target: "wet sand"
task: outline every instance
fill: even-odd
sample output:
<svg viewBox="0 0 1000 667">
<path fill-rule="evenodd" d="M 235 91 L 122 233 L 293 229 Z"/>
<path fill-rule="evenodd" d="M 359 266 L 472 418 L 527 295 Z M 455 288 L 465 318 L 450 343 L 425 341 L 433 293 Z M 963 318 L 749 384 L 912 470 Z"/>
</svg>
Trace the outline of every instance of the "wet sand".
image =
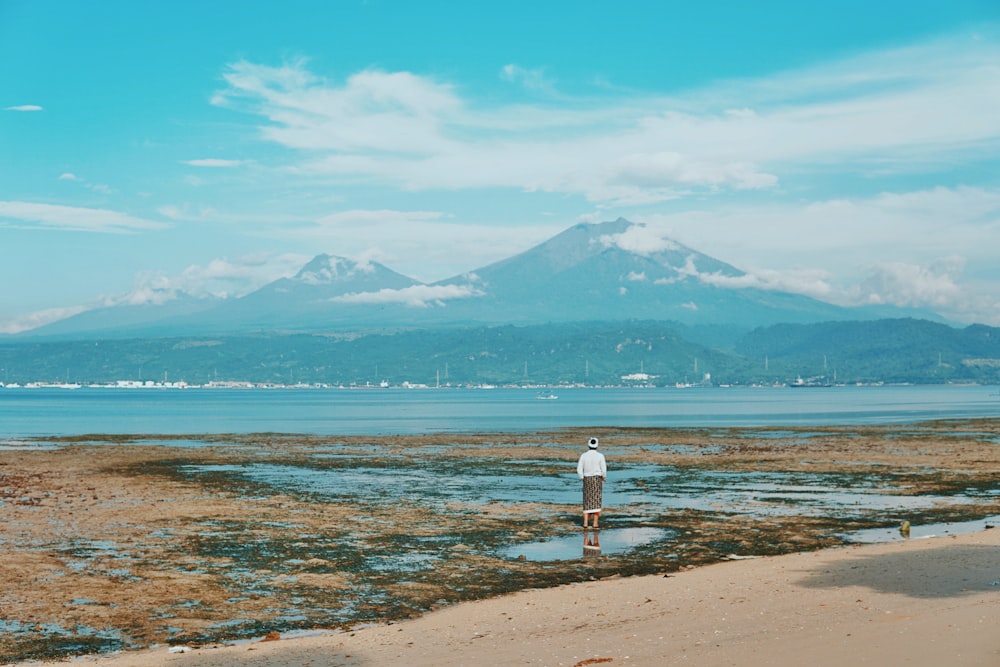
<svg viewBox="0 0 1000 667">
<path fill-rule="evenodd" d="M 574 665 L 681 665 L 758 667 L 807 664 L 819 667 L 840 667 L 847 661 L 861 665 L 911 665 L 917 667 L 994 667 L 1000 659 L 1000 529 L 978 533 L 720 563 L 674 574 L 572 584 L 545 590 L 531 590 L 484 601 L 465 603 L 410 621 L 351 632 L 170 653 L 168 647 L 83 661 L 97 667 L 151 667 L 170 666 L 225 667 L 248 666 L 299 667 L 305 665 L 346 666 Z"/>
<path fill-rule="evenodd" d="M 109 664 L 158 664 L 153 659 L 200 664 L 347 664 L 470 664 L 477 650 L 508 657 L 491 663 L 573 664 L 611 657 L 616 663 L 669 664 L 652 656 L 707 655 L 699 664 L 729 664 L 712 642 L 770 652 L 809 646 L 823 638 L 889 639 L 900 629 L 899 655 L 945 618 L 968 642 L 977 618 L 995 621 L 997 587 L 983 585 L 999 579 L 996 532 L 868 547 L 841 547 L 845 530 L 890 525 L 898 519 L 873 509 L 840 516 L 778 507 L 787 500 L 761 500 L 763 513 L 723 507 L 697 511 L 648 506 L 610 510 L 602 526 L 629 525 L 671 530 L 672 542 L 623 555 L 550 563 L 497 556 L 499 546 L 579 533 L 578 505 L 547 502 L 510 503 L 437 495 L 433 488 L 395 495 L 379 486 L 361 500 L 349 493 L 323 496 L 267 484 L 238 472 L 269 465 L 342 476 L 435 467 L 464 472 L 531 463 L 530 471 L 554 474 L 574 464 L 584 433 L 563 431 L 514 437 L 488 434 L 379 438 L 313 438 L 298 436 L 87 437 L 0 445 L 1 547 L 0 662 L 128 650 Z M 946 499 L 912 514 L 914 525 L 1000 515 L 1000 421 L 980 420 L 883 427 L 772 430 L 720 429 L 598 431 L 612 465 L 669 465 L 672 470 L 785 475 L 792 483 L 805 474 L 833 474 L 845 485 L 876 477 L 884 492 L 919 499 L 923 493 Z M 285 637 L 296 628 L 328 630 L 325 636 L 257 642 L 268 634 Z M 924 573 L 907 584 L 893 572 Z M 997 656 L 978 643 L 974 656 Z M 221 649 L 225 643 L 242 638 L 255 641 Z M 760 557 L 714 564 L 731 557 Z M 171 654 L 167 646 L 192 649 Z"/>
</svg>

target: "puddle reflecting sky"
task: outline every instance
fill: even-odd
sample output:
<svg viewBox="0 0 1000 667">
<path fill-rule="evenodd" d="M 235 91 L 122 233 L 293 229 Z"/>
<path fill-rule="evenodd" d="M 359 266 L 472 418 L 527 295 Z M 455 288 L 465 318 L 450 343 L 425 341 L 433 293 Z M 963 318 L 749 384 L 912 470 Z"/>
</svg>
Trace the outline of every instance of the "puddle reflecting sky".
<svg viewBox="0 0 1000 667">
<path fill-rule="evenodd" d="M 917 539 L 982 531 L 990 527 L 1000 527 L 1000 515 L 996 515 L 977 520 L 963 522 L 937 523 L 922 525 L 915 524 L 911 526 L 909 538 L 904 537 L 897 528 L 878 528 L 856 531 L 848 536 L 851 542 L 866 543 L 876 543 L 894 541 L 903 541 L 907 539 Z"/>
<path fill-rule="evenodd" d="M 511 558 L 523 557 L 528 560 L 541 561 L 569 560 L 601 555 L 608 555 L 626 552 L 634 548 L 655 542 L 676 538 L 676 531 L 647 527 L 625 528 L 607 529 L 599 531 L 581 531 L 577 534 L 531 543 L 511 546 L 500 553 L 504 556 Z"/>
<path fill-rule="evenodd" d="M 613 470 L 604 489 L 605 508 L 641 508 L 645 511 L 685 509 L 734 512 L 751 516 L 830 515 L 853 517 L 879 512 L 911 511 L 962 503 L 989 492 L 972 489 L 961 495 L 900 495 L 898 486 L 892 485 L 892 475 L 784 472 L 730 472 L 655 465 L 634 465 Z M 460 466 L 451 464 L 431 467 L 376 467 L 364 466 L 331 468 L 266 464 L 190 466 L 185 469 L 193 474 L 222 473 L 291 492 L 338 499 L 353 499 L 363 502 L 403 502 L 437 506 L 454 501 L 475 504 L 498 503 L 539 503 L 576 506 L 581 498 L 580 482 L 575 473 L 551 474 L 551 462 L 519 462 L 501 475 L 490 472 L 496 463 L 477 461 Z"/>
</svg>

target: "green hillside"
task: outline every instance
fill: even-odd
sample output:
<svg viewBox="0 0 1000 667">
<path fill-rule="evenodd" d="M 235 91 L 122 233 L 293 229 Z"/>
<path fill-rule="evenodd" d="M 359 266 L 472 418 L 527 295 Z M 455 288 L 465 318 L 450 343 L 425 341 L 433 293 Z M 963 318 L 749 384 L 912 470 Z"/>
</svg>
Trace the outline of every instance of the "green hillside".
<svg viewBox="0 0 1000 667">
<path fill-rule="evenodd" d="M 494 384 L 585 385 L 766 384 L 794 382 L 798 377 L 825 383 L 897 383 L 1000 382 L 1000 329 L 977 325 L 961 329 L 921 320 L 903 319 L 802 325 L 780 325 L 744 332 L 712 327 L 692 328 L 670 322 L 642 321 L 416 330 L 356 336 L 311 334 L 73 341 L 34 341 L 0 344 L 0 380 L 6 384 L 35 382 L 106 383 L 121 380 L 203 384 L 214 381 L 290 384 L 364 385 L 377 383 L 443 385 Z"/>
</svg>

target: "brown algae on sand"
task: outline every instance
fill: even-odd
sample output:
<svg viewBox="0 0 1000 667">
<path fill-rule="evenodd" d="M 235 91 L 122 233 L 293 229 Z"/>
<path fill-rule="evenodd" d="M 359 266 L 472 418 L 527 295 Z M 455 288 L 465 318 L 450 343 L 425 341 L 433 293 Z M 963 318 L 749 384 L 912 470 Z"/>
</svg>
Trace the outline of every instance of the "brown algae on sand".
<svg viewBox="0 0 1000 667">
<path fill-rule="evenodd" d="M 731 557 L 785 553 L 841 544 L 856 530 L 979 519 L 1000 514 L 1000 420 L 952 420 L 913 425 L 782 429 L 599 429 L 610 467 L 603 535 L 630 530 L 653 537 L 596 558 L 585 558 L 578 522 L 579 489 L 574 463 L 587 433 L 571 430 L 526 435 L 462 434 L 385 437 L 320 437 L 276 434 L 189 436 L 86 436 L 5 443 L 0 469 L 0 506 L 5 516 L 0 539 L 7 556 L 0 564 L 5 587 L 0 594 L 0 661 L 46 658 L 167 643 L 204 644 L 305 628 L 346 628 L 410 617 L 442 605 L 524 589 L 606 577 L 670 572 Z M 544 558 L 546 542 L 580 540 L 579 558 Z M 541 548 L 542 557 L 517 558 L 525 553 Z"/>
</svg>

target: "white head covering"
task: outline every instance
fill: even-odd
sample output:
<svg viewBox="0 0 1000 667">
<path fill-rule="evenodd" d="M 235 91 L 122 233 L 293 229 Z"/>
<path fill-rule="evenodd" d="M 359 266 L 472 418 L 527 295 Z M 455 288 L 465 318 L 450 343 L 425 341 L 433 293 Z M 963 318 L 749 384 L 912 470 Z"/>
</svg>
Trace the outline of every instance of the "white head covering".
<svg viewBox="0 0 1000 667">
<path fill-rule="evenodd" d="M 599 445 L 599 440 L 595 437 L 591 437 L 588 442 L 589 448 L 592 449 L 597 449 Z"/>
</svg>

